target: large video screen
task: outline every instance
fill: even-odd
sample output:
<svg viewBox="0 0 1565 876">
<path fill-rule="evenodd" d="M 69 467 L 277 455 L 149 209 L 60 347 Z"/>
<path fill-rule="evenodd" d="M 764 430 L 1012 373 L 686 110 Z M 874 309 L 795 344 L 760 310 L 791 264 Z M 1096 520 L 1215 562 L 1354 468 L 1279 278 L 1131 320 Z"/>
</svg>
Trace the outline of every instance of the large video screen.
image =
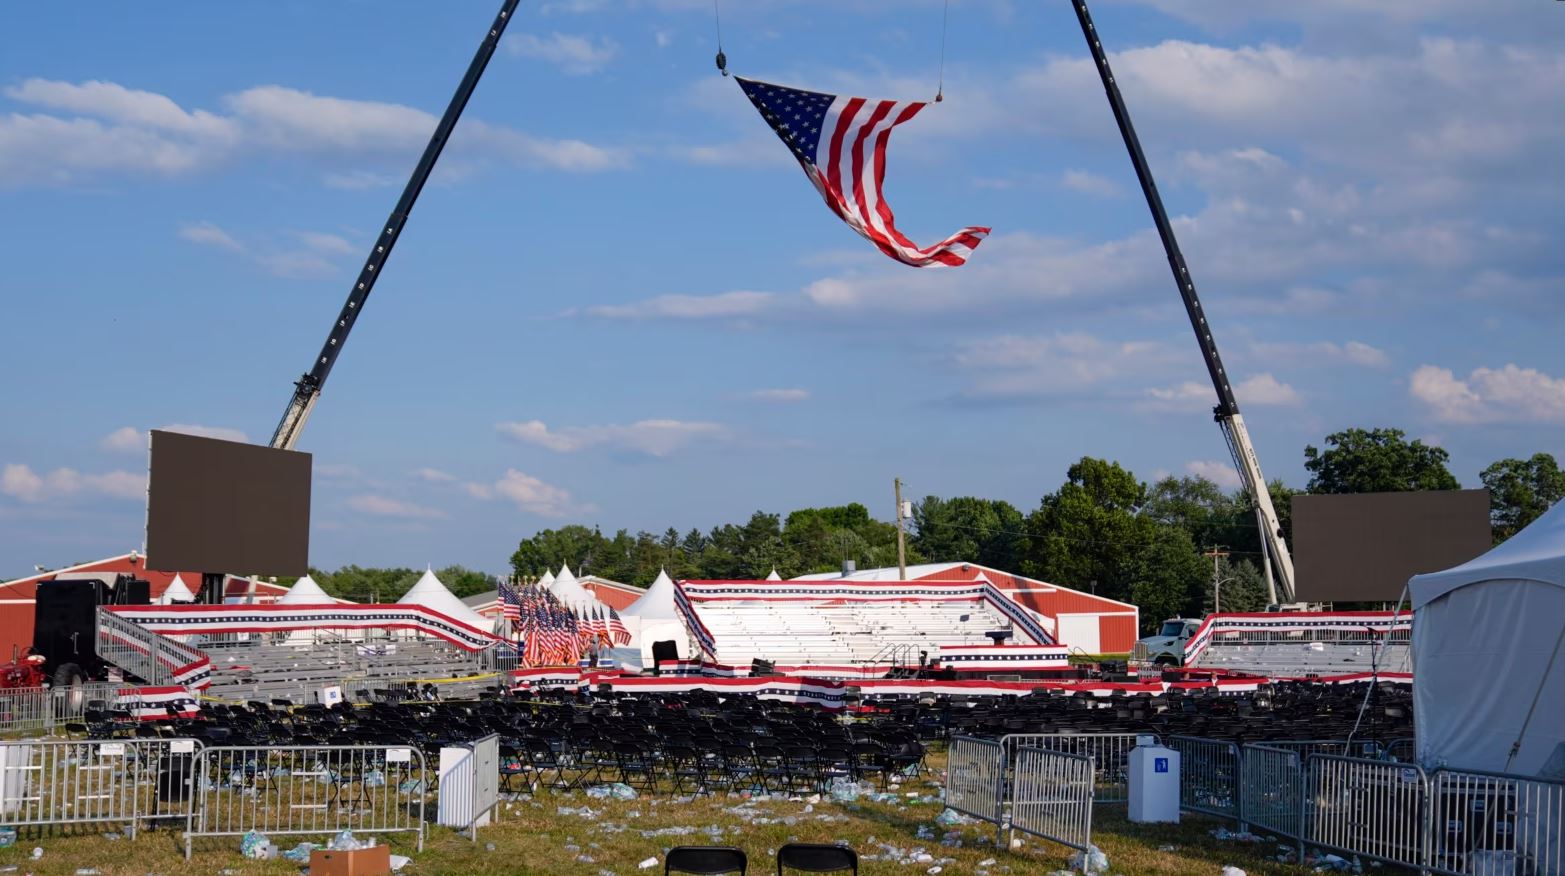
<svg viewBox="0 0 1565 876">
<path fill-rule="evenodd" d="M 170 571 L 273 575 L 301 575 L 307 572 L 312 457 L 308 454 L 190 435 L 152 430 L 147 527 L 147 569 Z"/>
<path fill-rule="evenodd" d="M 1292 498 L 1292 527 L 1297 599 L 1312 602 L 1390 602 L 1399 599 L 1410 576 L 1445 569 L 1476 557 L 1491 547 L 1490 502 L 1488 490 L 1466 490 L 1351 494 L 1299 494 Z"/>
</svg>

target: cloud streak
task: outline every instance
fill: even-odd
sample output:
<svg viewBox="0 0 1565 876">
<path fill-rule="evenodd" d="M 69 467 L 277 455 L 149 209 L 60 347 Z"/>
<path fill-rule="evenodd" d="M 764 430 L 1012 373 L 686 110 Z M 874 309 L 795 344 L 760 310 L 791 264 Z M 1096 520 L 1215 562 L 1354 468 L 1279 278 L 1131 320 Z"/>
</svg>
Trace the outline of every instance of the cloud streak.
<svg viewBox="0 0 1565 876">
<path fill-rule="evenodd" d="M 721 443 L 731 440 L 732 435 L 726 426 L 713 422 L 664 419 L 647 419 L 624 425 L 619 424 L 567 427 L 553 430 L 540 420 L 498 423 L 495 428 L 505 437 L 516 442 L 542 447 L 560 453 L 573 453 L 597 447 L 663 458 L 696 443 Z"/>
</svg>

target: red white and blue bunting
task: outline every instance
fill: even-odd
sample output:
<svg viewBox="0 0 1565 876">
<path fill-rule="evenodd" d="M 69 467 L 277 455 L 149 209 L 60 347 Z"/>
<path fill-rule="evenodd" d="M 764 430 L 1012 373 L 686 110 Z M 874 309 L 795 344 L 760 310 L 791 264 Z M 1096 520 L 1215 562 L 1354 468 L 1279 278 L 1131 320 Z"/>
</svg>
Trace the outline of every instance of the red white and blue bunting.
<svg viewBox="0 0 1565 876">
<path fill-rule="evenodd" d="M 482 650 L 502 641 L 490 632 L 473 627 L 423 606 L 397 604 L 381 605 L 327 604 L 323 605 L 223 605 L 114 606 L 105 608 L 121 618 L 164 636 L 199 635 L 242 633 L 265 634 L 309 630 L 373 630 L 406 629 L 433 636 L 468 651 Z"/>
</svg>

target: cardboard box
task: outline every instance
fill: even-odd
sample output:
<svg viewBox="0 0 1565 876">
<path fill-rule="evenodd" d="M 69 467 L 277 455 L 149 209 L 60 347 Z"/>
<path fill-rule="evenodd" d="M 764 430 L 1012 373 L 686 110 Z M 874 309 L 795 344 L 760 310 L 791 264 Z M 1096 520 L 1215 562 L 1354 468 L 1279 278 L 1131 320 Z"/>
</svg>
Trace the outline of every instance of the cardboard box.
<svg viewBox="0 0 1565 876">
<path fill-rule="evenodd" d="M 391 873 L 390 862 L 390 847 L 383 843 L 369 848 L 347 851 L 316 850 L 312 852 L 310 859 L 310 876 L 387 876 Z"/>
</svg>

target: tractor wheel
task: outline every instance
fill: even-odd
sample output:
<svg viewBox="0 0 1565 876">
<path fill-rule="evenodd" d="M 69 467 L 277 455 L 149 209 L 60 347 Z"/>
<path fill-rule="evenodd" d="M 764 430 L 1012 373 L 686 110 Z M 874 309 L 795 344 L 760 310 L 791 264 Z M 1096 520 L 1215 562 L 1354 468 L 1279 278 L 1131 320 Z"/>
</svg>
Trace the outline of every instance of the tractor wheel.
<svg viewBox="0 0 1565 876">
<path fill-rule="evenodd" d="M 64 699 L 64 706 L 70 714 L 81 714 L 84 694 L 82 687 L 85 677 L 79 665 L 74 663 L 63 663 L 57 667 L 53 677 L 52 690 L 63 691 L 59 696 Z"/>
</svg>

